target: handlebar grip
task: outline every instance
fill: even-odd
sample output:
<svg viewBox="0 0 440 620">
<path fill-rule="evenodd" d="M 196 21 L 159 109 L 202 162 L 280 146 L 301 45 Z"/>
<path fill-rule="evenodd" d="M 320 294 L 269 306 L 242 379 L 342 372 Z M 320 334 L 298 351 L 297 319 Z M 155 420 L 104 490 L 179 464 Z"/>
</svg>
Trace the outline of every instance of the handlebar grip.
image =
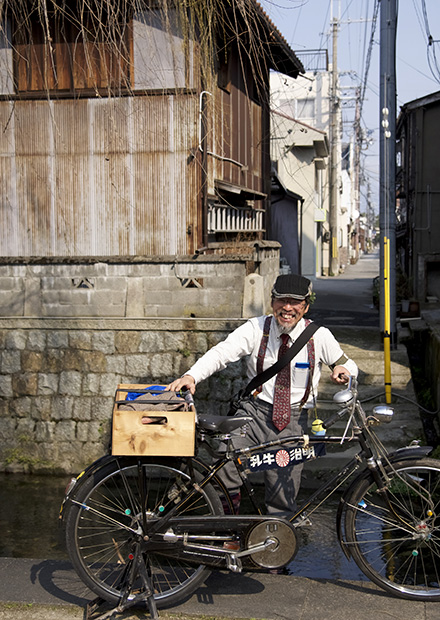
<svg viewBox="0 0 440 620">
<path fill-rule="evenodd" d="M 345 414 L 347 410 L 344 407 L 344 409 L 335 413 L 331 416 L 325 420 L 323 421 L 322 426 L 326 429 L 333 425 L 340 417 Z"/>
<path fill-rule="evenodd" d="M 195 404 L 194 401 L 193 396 L 190 391 L 191 390 L 181 390 L 180 393 L 184 398 L 188 405 L 192 406 Z"/>
</svg>

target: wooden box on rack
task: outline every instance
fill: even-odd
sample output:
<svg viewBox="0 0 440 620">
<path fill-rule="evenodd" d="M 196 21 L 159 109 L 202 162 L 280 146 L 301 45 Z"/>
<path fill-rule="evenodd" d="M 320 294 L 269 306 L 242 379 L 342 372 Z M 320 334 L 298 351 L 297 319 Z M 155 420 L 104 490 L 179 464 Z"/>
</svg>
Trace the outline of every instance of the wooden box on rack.
<svg viewBox="0 0 440 620">
<path fill-rule="evenodd" d="M 118 386 L 115 397 L 112 425 L 112 455 L 149 456 L 193 456 L 195 448 L 195 417 L 196 413 L 193 406 L 187 411 L 173 411 L 161 410 L 160 405 L 155 405 L 154 409 L 148 409 L 148 404 L 143 408 L 136 410 L 126 410 L 137 401 L 127 400 L 127 394 L 131 392 L 141 392 L 152 386 L 146 385 L 139 385 L 123 384 Z"/>
</svg>

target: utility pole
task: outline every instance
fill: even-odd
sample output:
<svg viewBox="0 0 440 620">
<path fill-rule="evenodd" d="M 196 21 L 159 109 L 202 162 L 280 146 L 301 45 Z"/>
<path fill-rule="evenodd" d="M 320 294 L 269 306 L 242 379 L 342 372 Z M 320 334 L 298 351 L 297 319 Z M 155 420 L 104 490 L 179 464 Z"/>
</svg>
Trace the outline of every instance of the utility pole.
<svg viewBox="0 0 440 620">
<path fill-rule="evenodd" d="M 391 389 L 390 350 L 396 348 L 397 339 L 396 326 L 396 276 L 395 209 L 395 137 L 396 115 L 396 90 L 395 49 L 397 18 L 396 0 L 381 0 L 380 15 L 380 108 L 381 120 L 380 143 L 380 268 L 382 276 L 381 281 L 380 312 L 381 331 L 383 335 L 385 366 L 385 390 L 387 403 L 391 402 Z"/>
<path fill-rule="evenodd" d="M 355 118 L 354 125 L 354 174 L 355 196 L 355 213 L 356 219 L 354 223 L 355 229 L 355 245 L 354 249 L 356 263 L 359 258 L 360 226 L 360 158 L 362 138 L 361 131 L 360 104 L 360 86 L 356 90 Z"/>
<path fill-rule="evenodd" d="M 333 17 L 332 26 L 332 77 L 330 115 L 331 115 L 330 130 L 330 139 L 331 143 L 330 156 L 330 190 L 329 217 L 330 237 L 329 260 L 329 275 L 334 276 L 339 274 L 338 241 L 338 163 L 339 151 L 338 147 L 339 143 L 339 108 L 338 85 L 337 52 L 338 26 L 338 21 Z"/>
</svg>

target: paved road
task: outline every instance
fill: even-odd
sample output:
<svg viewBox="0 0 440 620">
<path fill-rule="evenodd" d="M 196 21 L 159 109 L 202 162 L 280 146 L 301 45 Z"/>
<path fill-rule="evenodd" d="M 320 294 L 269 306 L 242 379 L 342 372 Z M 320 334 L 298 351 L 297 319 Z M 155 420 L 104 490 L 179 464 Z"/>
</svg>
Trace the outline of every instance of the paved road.
<svg viewBox="0 0 440 620">
<path fill-rule="evenodd" d="M 316 293 L 316 300 L 309 312 L 309 316 L 317 322 L 331 328 L 332 325 L 379 327 L 379 311 L 373 306 L 373 280 L 379 273 L 379 253 L 362 255 L 356 264 L 347 266 L 343 274 L 333 277 L 317 277 L 313 282 L 313 286 Z"/>
<path fill-rule="evenodd" d="M 368 582 L 323 580 L 279 575 L 249 573 L 239 574 L 216 571 L 210 576 L 205 584 L 185 603 L 168 611 L 159 611 L 159 620 L 167 620 L 169 614 L 182 620 L 199 616 L 211 620 L 222 618 L 241 619 L 290 620 L 294 618 L 313 620 L 339 620 L 344 617 L 353 620 L 440 620 L 440 603 L 413 602 L 394 598 Z M 61 561 L 0 558 L 0 576 L 1 580 L 0 601 L 19 602 L 25 605 L 7 605 L 0 603 L 0 620 L 76 620 L 84 617 L 84 606 L 93 596 L 80 582 L 68 563 Z M 112 617 L 129 620 L 141 617 L 148 618 L 149 614 L 128 611 Z"/>
</svg>

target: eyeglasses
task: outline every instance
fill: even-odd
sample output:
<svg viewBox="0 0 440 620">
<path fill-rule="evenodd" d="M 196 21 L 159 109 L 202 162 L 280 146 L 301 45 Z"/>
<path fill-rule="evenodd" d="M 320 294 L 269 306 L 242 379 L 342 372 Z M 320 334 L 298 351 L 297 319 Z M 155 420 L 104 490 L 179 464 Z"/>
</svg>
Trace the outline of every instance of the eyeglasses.
<svg viewBox="0 0 440 620">
<path fill-rule="evenodd" d="M 282 305 L 301 306 L 305 306 L 306 304 L 305 300 L 297 300 L 293 298 L 289 297 L 285 297 L 281 298 L 274 298 L 272 302 Z"/>
</svg>

